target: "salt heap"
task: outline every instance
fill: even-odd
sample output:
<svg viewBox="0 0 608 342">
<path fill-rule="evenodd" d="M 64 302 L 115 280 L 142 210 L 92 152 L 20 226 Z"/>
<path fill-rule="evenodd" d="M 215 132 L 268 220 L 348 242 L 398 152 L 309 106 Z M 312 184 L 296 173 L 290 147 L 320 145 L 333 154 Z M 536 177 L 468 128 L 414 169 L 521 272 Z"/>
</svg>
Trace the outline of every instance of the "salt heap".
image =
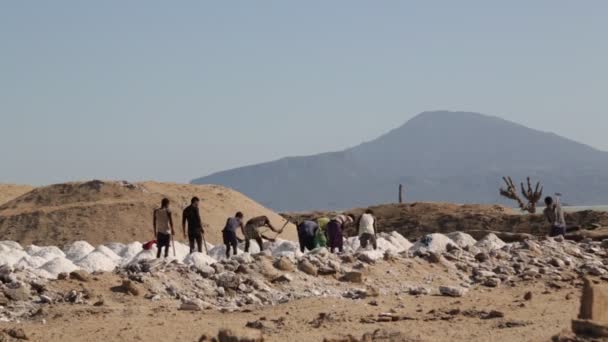
<svg viewBox="0 0 608 342">
<path fill-rule="evenodd" d="M 400 252 L 409 250 L 413 245 L 412 243 L 396 231 L 392 231 L 394 232 L 386 233 L 381 233 L 380 236 L 386 239 L 397 248 Z"/>
<path fill-rule="evenodd" d="M 76 241 L 64 247 L 65 252 L 65 256 L 70 260 L 74 262 L 79 260 L 83 258 L 93 251 L 95 248 L 86 241 Z"/>
<path fill-rule="evenodd" d="M 27 255 L 23 257 L 13 266 L 17 269 L 17 268 L 22 269 L 35 269 L 40 267 L 46 263 L 48 262 L 45 258 L 37 256 L 31 256 Z"/>
<path fill-rule="evenodd" d="M 116 267 L 118 263 L 112 260 L 112 259 L 102 252 L 97 249 L 75 263 L 75 265 L 90 273 L 97 271 L 112 272 Z"/>
<path fill-rule="evenodd" d="M 40 247 L 33 245 L 29 245 L 25 251 L 31 256 L 38 256 L 43 258 L 49 261 L 54 259 L 58 257 L 65 258 L 65 254 L 62 250 L 55 246 L 48 246 Z"/>
<path fill-rule="evenodd" d="M 57 278 L 59 273 L 69 273 L 74 271 L 78 269 L 76 265 L 66 258 L 64 257 L 58 257 L 41 266 L 39 269 L 46 271 L 53 278 Z"/>
<path fill-rule="evenodd" d="M 452 246 L 457 247 L 451 239 L 444 235 L 439 233 L 433 233 L 425 236 L 414 244 L 411 248 L 410 251 L 416 254 L 422 254 L 430 252 L 437 253 L 443 253 L 447 251 L 448 246 Z"/>
<path fill-rule="evenodd" d="M 451 239 L 453 242 L 461 248 L 468 248 L 475 245 L 477 242 L 471 235 L 461 232 L 453 232 L 448 234 L 447 233 L 447 237 Z"/>
<path fill-rule="evenodd" d="M 13 249 L 3 244 L 0 249 L 0 265 L 5 264 L 9 266 L 13 266 L 23 258 L 28 256 L 28 254 L 22 250 L 18 249 Z"/>
<path fill-rule="evenodd" d="M 122 254 L 126 247 L 126 245 L 122 243 L 116 242 L 111 242 L 104 245 L 107 247 L 111 250 L 116 254 L 120 256 L 122 256 Z"/>
<path fill-rule="evenodd" d="M 201 270 L 205 268 L 205 266 L 208 266 L 213 264 L 217 261 L 216 260 L 209 256 L 203 253 L 196 252 L 189 255 L 184 259 L 184 264 L 194 266 L 196 269 Z"/>
<path fill-rule="evenodd" d="M 3 240 L 5 241 L 0 241 L 0 247 L 4 246 L 10 249 L 19 250 L 23 250 L 23 247 L 18 243 L 14 241 Z"/>
<path fill-rule="evenodd" d="M 125 246 L 119 255 L 121 256 L 123 265 L 126 264 L 130 263 L 134 257 L 138 255 L 142 250 L 143 248 L 141 243 L 137 241 L 130 243 Z"/>
<path fill-rule="evenodd" d="M 121 261 L 122 260 L 121 256 L 120 256 L 106 246 L 102 245 L 99 246 L 94 249 L 94 252 L 98 252 L 103 254 L 104 255 L 113 262 L 117 263 Z"/>
<path fill-rule="evenodd" d="M 488 251 L 497 250 L 502 248 L 507 244 L 499 238 L 494 234 L 490 233 L 476 243 L 475 246 L 476 247 L 480 249 Z"/>
</svg>

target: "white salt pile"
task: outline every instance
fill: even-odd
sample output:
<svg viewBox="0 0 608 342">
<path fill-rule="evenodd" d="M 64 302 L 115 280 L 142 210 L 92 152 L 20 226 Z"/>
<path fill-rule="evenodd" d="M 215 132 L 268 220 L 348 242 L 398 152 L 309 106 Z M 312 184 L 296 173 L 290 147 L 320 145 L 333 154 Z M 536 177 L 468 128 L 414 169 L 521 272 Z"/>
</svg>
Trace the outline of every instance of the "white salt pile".
<svg viewBox="0 0 608 342">
<path fill-rule="evenodd" d="M 95 250 L 86 256 L 75 263 L 75 265 L 88 272 L 102 271 L 106 272 L 110 272 L 114 270 L 118 263 L 114 261 L 105 254 L 99 250 Z"/>
<path fill-rule="evenodd" d="M 428 253 L 426 252 L 441 253 L 446 252 L 449 245 L 457 247 L 451 239 L 444 235 L 439 233 L 435 233 L 433 234 L 427 235 L 418 241 L 411 247 L 410 251 L 414 253 Z"/>
<path fill-rule="evenodd" d="M 66 258 L 64 257 L 58 257 L 46 263 L 39 268 L 49 273 L 52 278 L 56 278 L 59 273 L 69 273 L 78 269 L 76 265 Z"/>
<path fill-rule="evenodd" d="M 0 265 L 6 265 L 28 271 L 38 276 L 48 278 L 56 278 L 59 273 L 68 273 L 80 269 L 90 272 L 100 271 L 107 272 L 113 271 L 117 267 L 144 260 L 155 259 L 157 250 L 155 245 L 149 250 L 143 250 L 142 244 L 136 241 L 128 244 L 116 243 L 109 243 L 95 248 L 85 241 L 76 241 L 65 246 L 63 251 L 55 246 L 47 246 L 43 247 L 31 245 L 24 249 L 18 243 L 10 241 L 0 241 Z M 190 255 L 189 245 L 175 241 L 175 256 L 173 256 L 173 244 L 169 250 L 169 258 L 188 264 L 200 269 L 225 258 L 225 245 L 214 246 L 208 243 L 209 255 L 197 252 Z M 361 251 L 370 259 L 376 260 L 382 258 L 385 252 L 389 251 L 398 253 L 410 249 L 411 243 L 398 233 L 394 232 L 389 234 L 382 234 L 378 239 L 378 250 Z M 282 256 L 290 258 L 294 263 L 303 256 L 298 243 L 291 241 L 278 239 L 273 242 L 265 242 L 264 247 L 267 254 L 276 257 Z M 237 256 L 231 256 L 243 264 L 253 262 L 252 254 L 259 253 L 259 247 L 256 242 L 252 240 L 249 253 L 245 253 L 239 248 Z M 345 246 L 345 251 L 356 252 L 360 246 L 358 236 L 346 239 Z M 441 243 L 441 234 L 431 235 L 430 248 L 444 248 Z M 311 253 L 317 253 L 321 250 L 328 251 L 324 249 L 317 249 Z"/>
<path fill-rule="evenodd" d="M 467 248 L 475 245 L 477 242 L 471 235 L 461 232 L 453 232 L 446 235 L 457 245 L 462 248 Z"/>
<path fill-rule="evenodd" d="M 494 234 L 490 233 L 476 243 L 475 246 L 476 247 L 480 249 L 488 251 L 497 250 L 502 248 L 507 244 L 499 238 Z"/>
<path fill-rule="evenodd" d="M 116 242 L 111 242 L 113 243 L 108 243 L 104 245 L 109 248 L 111 250 L 116 254 L 120 256 L 122 256 L 122 254 L 126 247 L 126 245 L 122 243 Z"/>
<path fill-rule="evenodd" d="M 77 241 L 67 245 L 64 247 L 65 255 L 69 260 L 73 261 L 77 261 L 83 258 L 93 251 L 95 248 L 86 241 Z"/>
<path fill-rule="evenodd" d="M 209 256 L 203 253 L 196 252 L 189 255 L 184 259 L 184 263 L 187 265 L 191 265 L 200 270 L 204 269 L 205 266 L 208 266 L 213 264 L 217 261 L 216 260 Z"/>
</svg>

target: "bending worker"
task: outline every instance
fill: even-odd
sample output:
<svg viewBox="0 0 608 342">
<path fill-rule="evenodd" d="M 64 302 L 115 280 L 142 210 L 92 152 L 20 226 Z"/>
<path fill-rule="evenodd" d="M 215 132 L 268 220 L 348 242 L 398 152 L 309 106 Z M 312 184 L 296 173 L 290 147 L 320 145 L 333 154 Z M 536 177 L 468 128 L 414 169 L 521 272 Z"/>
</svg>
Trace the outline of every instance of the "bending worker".
<svg viewBox="0 0 608 342">
<path fill-rule="evenodd" d="M 304 253 L 305 249 L 311 251 L 317 247 L 316 240 L 315 238 L 319 229 L 319 226 L 317 222 L 310 220 L 306 220 L 297 225 L 297 229 L 300 247 L 301 252 Z"/>
<path fill-rule="evenodd" d="M 260 250 L 263 250 L 263 239 L 270 241 L 274 241 L 275 239 L 264 236 L 262 233 L 266 228 L 270 228 L 273 232 L 281 233 L 273 227 L 267 216 L 259 216 L 251 219 L 247 222 L 244 229 L 245 243 L 245 252 L 249 252 L 250 240 L 255 240 L 259 246 Z"/>
</svg>

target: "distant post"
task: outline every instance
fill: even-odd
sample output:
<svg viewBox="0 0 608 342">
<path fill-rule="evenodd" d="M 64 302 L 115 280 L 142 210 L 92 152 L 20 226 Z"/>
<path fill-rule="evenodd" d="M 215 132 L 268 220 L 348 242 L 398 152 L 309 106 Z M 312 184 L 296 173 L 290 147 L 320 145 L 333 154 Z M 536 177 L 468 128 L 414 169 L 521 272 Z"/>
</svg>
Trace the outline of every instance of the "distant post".
<svg viewBox="0 0 608 342">
<path fill-rule="evenodd" d="M 400 204 L 403 203 L 403 184 L 399 184 L 399 190 L 398 199 Z"/>
</svg>

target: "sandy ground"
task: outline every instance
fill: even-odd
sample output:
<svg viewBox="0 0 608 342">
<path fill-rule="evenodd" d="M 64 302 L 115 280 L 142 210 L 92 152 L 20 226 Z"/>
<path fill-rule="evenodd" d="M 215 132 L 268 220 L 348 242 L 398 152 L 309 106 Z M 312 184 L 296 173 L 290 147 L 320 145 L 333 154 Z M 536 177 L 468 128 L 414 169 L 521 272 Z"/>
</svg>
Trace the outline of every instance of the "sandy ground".
<svg viewBox="0 0 608 342">
<path fill-rule="evenodd" d="M 513 287 L 506 286 L 495 288 L 476 287 L 463 298 L 435 296 L 413 296 L 406 294 L 384 293 L 379 296 L 358 300 L 342 298 L 310 298 L 273 306 L 247 306 L 236 312 L 224 312 L 213 310 L 198 312 L 178 311 L 179 301 L 166 299 L 157 302 L 115 291 L 115 287 L 120 285 L 120 278 L 113 274 L 103 274 L 86 283 L 70 280 L 55 280 L 50 286 L 56 289 L 70 290 L 84 287 L 104 300 L 104 306 L 64 303 L 47 306 L 41 314 L 20 324 L 2 323 L 1 328 L 22 328 L 32 341 L 196 341 L 204 334 L 214 336 L 221 328 L 228 328 L 240 334 L 259 335 L 261 331 L 245 327 L 248 322 L 261 321 L 264 338 L 269 341 L 321 341 L 325 338 L 339 338 L 351 334 L 357 337 L 376 330 L 398 331 L 413 341 L 548 341 L 550 337 L 569 327 L 571 319 L 577 316 L 581 289 L 578 281 L 558 289 L 550 288 L 542 281 L 519 282 Z M 444 271 L 441 266 L 414 261 L 414 267 L 403 264 L 380 263 L 374 266 L 367 281 L 368 285 L 383 287 L 413 280 L 428 279 L 430 285 L 447 281 L 440 276 Z M 409 320 L 394 322 L 365 324 L 360 320 L 387 312 L 407 316 Z M 504 318 L 482 319 L 478 312 L 501 311 Z M 336 281 L 335 286 L 345 289 L 354 286 Z M 532 298 L 529 302 L 523 298 L 528 291 L 532 292 Z M 318 320 L 320 314 L 327 314 L 329 318 Z M 513 323 L 523 325 L 512 327 Z"/>
</svg>

